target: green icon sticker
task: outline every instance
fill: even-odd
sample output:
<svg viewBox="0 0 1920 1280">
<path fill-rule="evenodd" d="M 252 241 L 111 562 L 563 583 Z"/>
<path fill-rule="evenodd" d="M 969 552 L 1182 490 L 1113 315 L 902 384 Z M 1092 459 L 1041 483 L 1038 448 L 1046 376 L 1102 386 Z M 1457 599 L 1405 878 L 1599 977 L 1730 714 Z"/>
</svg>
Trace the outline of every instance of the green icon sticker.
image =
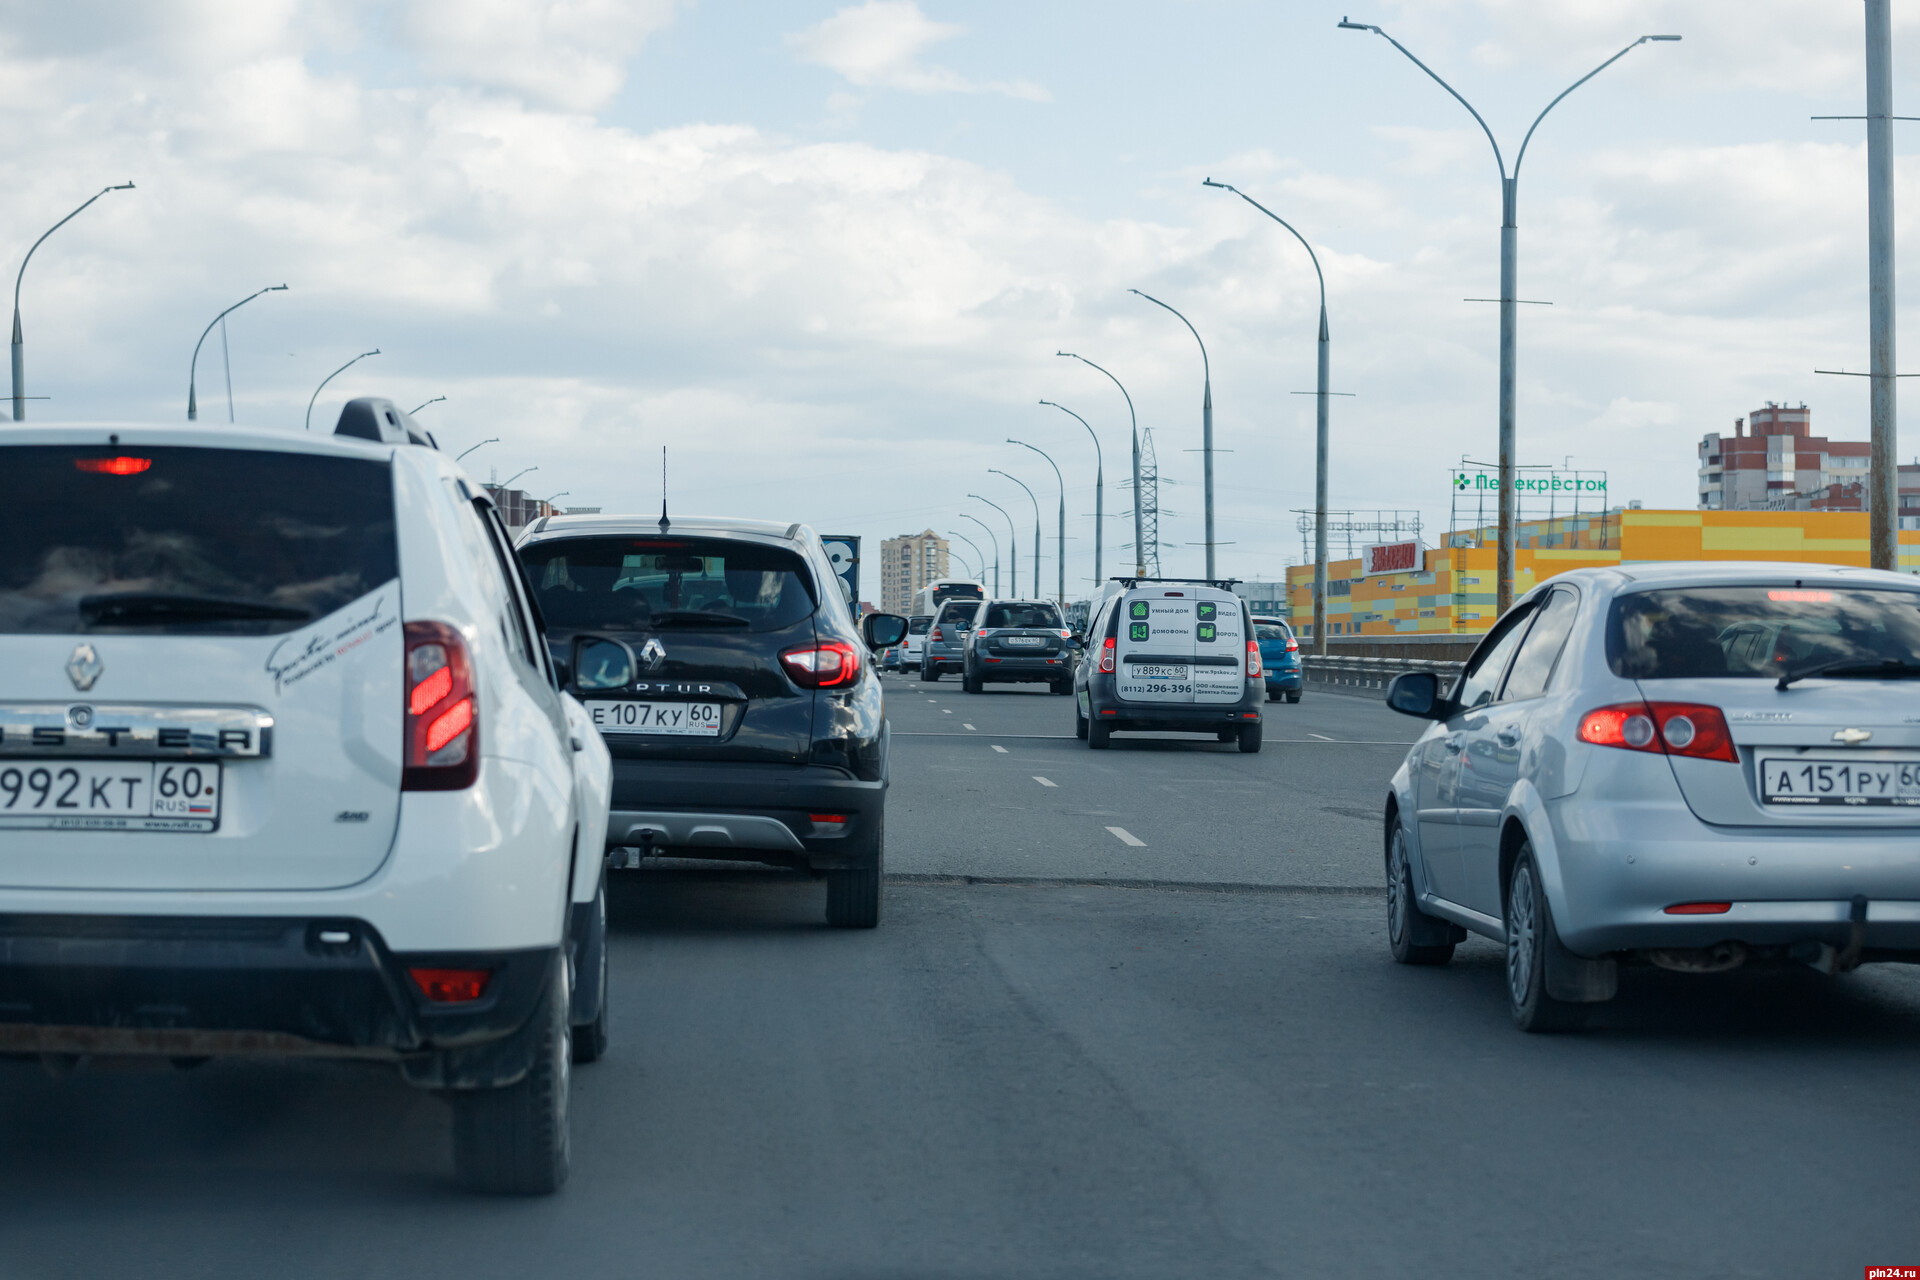
<svg viewBox="0 0 1920 1280">
<path fill-rule="evenodd" d="M 1137 619 L 1144 619 L 1149 617 L 1149 602 L 1141 600 L 1130 603 L 1130 617 Z"/>
<path fill-rule="evenodd" d="M 1217 640 L 1217 629 L 1214 623 L 1199 623 L 1196 629 L 1197 640 L 1204 642 L 1211 642 Z"/>
<path fill-rule="evenodd" d="M 1202 621 L 1211 621 L 1215 619 L 1217 614 L 1217 604 L 1213 602 L 1197 602 L 1196 607 L 1197 618 Z"/>
<path fill-rule="evenodd" d="M 1129 640 L 1134 641 L 1146 641 L 1150 634 L 1150 624 L 1142 622 L 1132 622 L 1129 628 Z"/>
</svg>

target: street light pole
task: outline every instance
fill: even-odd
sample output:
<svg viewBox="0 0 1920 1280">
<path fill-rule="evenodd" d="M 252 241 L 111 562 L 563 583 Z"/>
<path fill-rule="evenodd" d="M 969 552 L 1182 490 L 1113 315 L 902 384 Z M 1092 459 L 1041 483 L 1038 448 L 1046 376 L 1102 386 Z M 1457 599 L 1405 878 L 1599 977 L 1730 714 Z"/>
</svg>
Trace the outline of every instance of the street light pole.
<svg viewBox="0 0 1920 1280">
<path fill-rule="evenodd" d="M 1093 583 L 1096 594 L 1102 582 L 1103 500 L 1104 481 L 1102 452 L 1098 436 L 1084 418 L 1056 402 L 1040 400 L 1041 405 L 1054 407 L 1074 417 L 1089 431 L 1096 448 L 1096 497 Z"/>
<path fill-rule="evenodd" d="M 456 455 L 455 460 L 457 463 L 470 453 L 487 444 L 500 442 L 498 437 L 491 437 L 483 440 Z"/>
<path fill-rule="evenodd" d="M 989 535 L 991 544 L 994 548 L 993 567 L 993 593 L 996 597 L 1000 595 L 999 574 L 1000 562 L 997 541 L 997 534 L 984 522 L 968 513 L 960 513 L 962 517 L 971 520 L 982 527 Z"/>
<path fill-rule="evenodd" d="M 1034 507 L 1036 521 L 1035 529 L 1033 576 L 1033 590 L 1035 599 L 1043 598 L 1040 584 L 1041 536 L 1041 519 L 1036 497 L 1030 488 L 1021 481 L 1002 470 L 989 468 L 990 473 L 999 474 L 1020 486 L 1028 495 Z"/>
<path fill-rule="evenodd" d="M 1315 572 L 1313 598 L 1313 630 L 1315 653 L 1324 657 L 1328 651 L 1326 609 L 1328 565 L 1327 531 L 1328 509 L 1330 370 L 1330 343 L 1324 279 L 1317 257 L 1307 240 L 1289 223 L 1230 184 L 1218 183 L 1209 178 L 1202 185 L 1231 191 L 1289 231 L 1309 253 L 1319 285 L 1320 301 L 1317 356 L 1316 429 Z"/>
<path fill-rule="evenodd" d="M 1648 35 L 1640 37 L 1575 82 L 1549 103 L 1526 131 L 1510 176 L 1492 131 L 1476 110 L 1455 89 L 1377 25 L 1354 23 L 1342 17 L 1339 28 L 1372 31 L 1390 43 L 1466 108 L 1483 130 L 1493 148 L 1502 184 L 1501 272 L 1500 295 L 1499 528 L 1496 609 L 1501 616 L 1512 606 L 1516 552 L 1516 479 L 1517 281 L 1517 182 L 1526 147 L 1539 123 L 1562 99 L 1642 43 L 1653 41 L 1679 41 L 1679 35 Z"/>
<path fill-rule="evenodd" d="M 360 360 L 373 355 L 382 354 L 378 348 L 356 356 L 345 364 L 328 375 L 318 386 L 310 399 L 306 414 L 306 424 L 305 429 L 310 430 L 311 421 L 311 411 L 319 393 L 324 387 L 342 372 Z"/>
<path fill-rule="evenodd" d="M 190 384 L 187 416 L 190 421 L 197 420 L 197 357 L 206 337 L 227 315 L 267 292 L 287 290 L 288 286 L 284 283 L 279 286 L 266 287 L 230 306 L 217 315 L 208 325 L 196 343 L 190 365 Z"/>
<path fill-rule="evenodd" d="M 1890 0 L 1865 0 L 1868 180 L 1870 352 L 1870 568 L 1898 570 L 1898 493 L 1896 444 L 1894 156 L 1892 138 Z"/>
<path fill-rule="evenodd" d="M 1009 596 L 1018 598 L 1017 579 L 1018 558 L 1017 553 L 1017 536 L 1010 515 L 996 503 L 979 495 L 970 493 L 966 496 L 983 502 L 997 510 L 1009 521 L 1010 545 L 1008 557 L 1009 571 Z M 998 596 L 997 567 L 997 552 L 996 554 L 996 583 L 995 592 Z"/>
<path fill-rule="evenodd" d="M 966 543 L 973 550 L 979 564 L 978 576 L 984 577 L 986 558 L 977 546 L 968 538 L 955 531 L 950 530 L 946 533 L 951 537 L 957 538 Z"/>
<path fill-rule="evenodd" d="M 1057 351 L 1056 356 L 1077 359 L 1107 376 L 1121 390 L 1129 409 L 1131 429 L 1133 487 L 1135 496 L 1134 507 L 1134 522 L 1136 561 L 1135 577 L 1144 578 L 1146 571 L 1144 555 L 1144 515 L 1140 504 L 1141 482 L 1141 455 L 1139 431 L 1132 401 L 1124 386 L 1109 371 L 1077 354 Z M 1102 584 L 1096 582 L 1096 590 Z"/>
<path fill-rule="evenodd" d="M 11 348 L 12 390 L 12 416 L 15 421 L 23 421 L 25 399 L 23 357 L 23 334 L 20 315 L 20 292 L 26 266 L 35 251 L 51 234 L 107 193 L 114 190 L 133 189 L 134 184 L 130 181 L 103 189 L 51 227 L 36 240 L 23 259 L 16 277 Z"/>
<path fill-rule="evenodd" d="M 1055 471 L 1060 493 L 1060 500 L 1058 513 L 1057 554 L 1057 602 L 1064 615 L 1066 607 L 1064 587 L 1064 530 L 1065 524 L 1064 481 L 1057 465 L 1048 454 L 1034 446 L 1009 437 L 1007 442 L 1021 445 L 1037 453 L 1049 462 Z M 1036 564 L 1036 594 L 1038 593 L 1037 580 L 1038 569 Z"/>
<path fill-rule="evenodd" d="M 1210 580 L 1216 579 L 1215 538 L 1215 516 L 1213 466 L 1213 422 L 1210 381 L 1210 365 L 1204 345 L 1195 329 L 1185 316 L 1167 304 L 1136 289 L 1129 291 L 1167 310 L 1181 320 L 1195 337 L 1202 353 L 1205 384 L 1203 404 L 1203 451 L 1205 550 L 1205 577 Z"/>
</svg>

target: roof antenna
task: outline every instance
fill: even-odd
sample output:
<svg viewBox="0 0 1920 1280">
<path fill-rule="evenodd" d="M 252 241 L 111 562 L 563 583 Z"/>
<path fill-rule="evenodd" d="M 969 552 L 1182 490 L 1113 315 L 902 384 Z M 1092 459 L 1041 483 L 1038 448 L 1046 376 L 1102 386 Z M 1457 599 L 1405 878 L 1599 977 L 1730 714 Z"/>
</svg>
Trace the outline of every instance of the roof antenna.
<svg viewBox="0 0 1920 1280">
<path fill-rule="evenodd" d="M 667 447 L 663 445 L 662 450 L 662 513 L 659 523 L 659 527 L 662 534 L 666 534 L 669 528 L 669 519 L 667 509 Z"/>
</svg>

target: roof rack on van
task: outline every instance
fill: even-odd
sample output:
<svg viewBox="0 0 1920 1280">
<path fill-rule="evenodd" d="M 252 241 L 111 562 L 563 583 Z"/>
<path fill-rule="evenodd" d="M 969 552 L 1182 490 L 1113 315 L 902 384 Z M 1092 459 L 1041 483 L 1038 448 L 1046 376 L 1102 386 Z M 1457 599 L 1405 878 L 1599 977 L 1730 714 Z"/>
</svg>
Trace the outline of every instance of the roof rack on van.
<svg viewBox="0 0 1920 1280">
<path fill-rule="evenodd" d="M 1145 577 L 1130 575 L 1115 575 L 1109 580 L 1125 584 L 1165 583 L 1184 584 L 1201 584 L 1228 591 L 1241 580 L 1229 578 L 1213 579 L 1201 577 Z"/>
<path fill-rule="evenodd" d="M 430 435 L 418 428 L 407 413 L 400 410 L 388 399 L 376 397 L 363 397 L 349 401 L 343 408 L 333 434 L 392 444 L 415 444 L 437 449 L 437 444 Z"/>
</svg>

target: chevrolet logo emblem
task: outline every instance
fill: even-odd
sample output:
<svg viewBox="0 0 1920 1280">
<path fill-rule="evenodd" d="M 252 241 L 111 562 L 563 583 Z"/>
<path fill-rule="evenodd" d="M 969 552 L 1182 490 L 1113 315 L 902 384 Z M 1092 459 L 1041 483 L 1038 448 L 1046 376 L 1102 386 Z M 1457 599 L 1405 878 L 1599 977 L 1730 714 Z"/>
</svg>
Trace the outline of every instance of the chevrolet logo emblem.
<svg viewBox="0 0 1920 1280">
<path fill-rule="evenodd" d="M 1867 741 L 1873 736 L 1871 731 L 1854 728 L 1847 728 L 1834 732 L 1831 740 L 1849 745 L 1857 745 Z"/>
</svg>

